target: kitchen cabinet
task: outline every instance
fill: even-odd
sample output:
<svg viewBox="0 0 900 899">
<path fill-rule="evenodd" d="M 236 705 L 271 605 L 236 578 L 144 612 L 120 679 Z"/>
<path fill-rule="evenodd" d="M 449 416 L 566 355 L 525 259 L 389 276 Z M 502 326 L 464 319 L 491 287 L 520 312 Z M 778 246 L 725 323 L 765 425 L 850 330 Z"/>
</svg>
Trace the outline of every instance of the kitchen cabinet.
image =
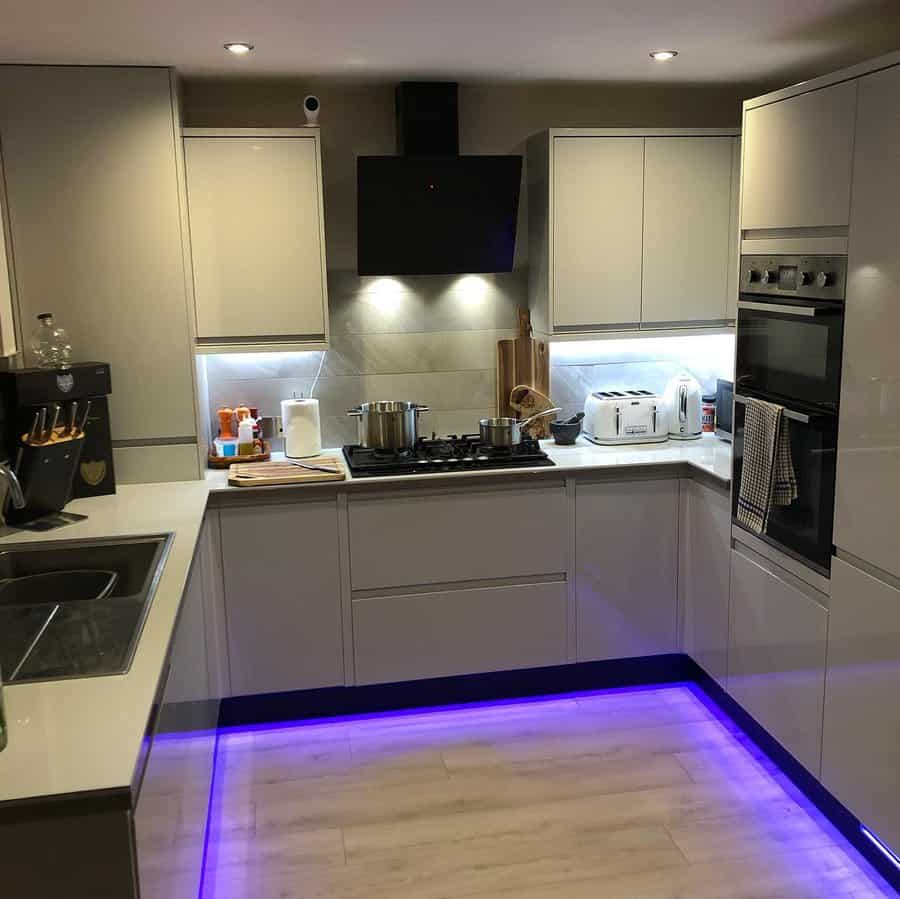
<svg viewBox="0 0 900 899">
<path fill-rule="evenodd" d="M 745 104 L 743 134 L 743 159 L 741 225 L 742 230 L 824 227 L 845 227 L 849 224 L 851 168 L 857 95 L 857 81 L 848 81 L 759 106 Z"/>
<path fill-rule="evenodd" d="M 567 498 L 562 480 L 550 486 L 520 488 L 464 489 L 362 497 L 350 497 L 349 512 L 351 583 L 354 591 L 514 577 L 523 579 L 534 575 L 557 574 L 567 571 Z"/>
<path fill-rule="evenodd" d="M 641 282 L 636 275 L 641 266 L 642 214 L 644 143 L 642 138 L 612 137 L 558 137 L 553 140 L 553 189 L 552 193 L 554 326 L 564 328 L 576 327 L 586 329 L 625 323 L 635 326 L 641 319 Z"/>
<path fill-rule="evenodd" d="M 3 185 L 2 155 L 0 155 L 0 356 L 8 357 L 16 354 L 17 348 L 13 308 L 14 308 L 13 294 L 12 261 L 7 233 L 8 226 L 7 207 Z"/>
<path fill-rule="evenodd" d="M 727 658 L 729 621 L 731 526 L 731 513 L 728 493 L 707 486 L 695 480 L 681 480 L 681 514 L 679 576 L 679 588 L 682 606 L 683 650 L 724 688 L 727 680 Z"/>
<path fill-rule="evenodd" d="M 858 111 L 853 166 L 853 203 L 849 235 L 850 246 L 845 318 L 837 463 L 834 545 L 893 575 L 900 578 L 900 361 L 895 340 L 900 330 L 900 264 L 896 237 L 900 229 L 900 65 L 859 79 Z"/>
<path fill-rule="evenodd" d="M 737 543 L 731 553 L 731 586 L 727 689 L 731 696 L 816 777 L 820 771 L 827 626 L 829 613 L 823 604 L 825 597 L 779 566 Z"/>
<path fill-rule="evenodd" d="M 174 84 L 169 69 L 144 67 L 3 66 L 0 72 L 0 129 L 10 232 L 15 253 L 16 296 L 22 331 L 29 334 L 38 312 L 52 311 L 69 332 L 77 359 L 107 360 L 112 367 L 111 424 L 119 480 L 146 480 L 139 466 L 119 465 L 119 451 L 139 448 L 165 462 L 152 468 L 167 482 L 200 477 L 189 317 L 189 279 L 183 251 Z"/>
<path fill-rule="evenodd" d="M 577 485 L 575 499 L 575 580 L 577 612 L 577 660 L 583 661 L 643 656 L 677 651 L 676 625 L 677 611 L 678 517 L 678 480 L 666 479 Z"/>
<path fill-rule="evenodd" d="M 900 635 L 900 590 L 835 557 L 832 566 L 822 765 L 822 782 L 853 814 L 897 851 L 900 847 L 900 769 L 896 763 L 900 739 Z"/>
<path fill-rule="evenodd" d="M 328 320 L 320 137 L 318 128 L 291 129 L 185 129 L 184 148 L 196 312 L 197 347 L 202 351 L 263 349 L 289 344 L 295 349 L 320 348 L 327 346 Z"/>
<path fill-rule="evenodd" d="M 529 297 L 536 330 L 558 336 L 606 331 L 723 325 L 734 313 L 728 292 L 736 286 L 737 254 L 737 130 L 551 129 L 528 140 L 529 220 Z"/>
<path fill-rule="evenodd" d="M 735 138 L 726 136 L 646 138 L 645 143 L 641 315 L 642 324 L 662 326 L 676 324 L 723 322 L 728 316 L 728 289 L 736 222 L 732 223 L 732 184 L 738 180 L 738 173 L 733 171 Z"/>
<path fill-rule="evenodd" d="M 555 580 L 538 583 L 463 588 L 353 599 L 354 658 L 357 684 L 365 684 L 564 664 L 567 659 L 567 592 L 565 579 L 561 575 Z"/>
<path fill-rule="evenodd" d="M 227 637 L 232 696 L 339 685 L 344 683 L 337 500 L 333 496 L 329 499 L 222 509 L 220 513 Z"/>
</svg>

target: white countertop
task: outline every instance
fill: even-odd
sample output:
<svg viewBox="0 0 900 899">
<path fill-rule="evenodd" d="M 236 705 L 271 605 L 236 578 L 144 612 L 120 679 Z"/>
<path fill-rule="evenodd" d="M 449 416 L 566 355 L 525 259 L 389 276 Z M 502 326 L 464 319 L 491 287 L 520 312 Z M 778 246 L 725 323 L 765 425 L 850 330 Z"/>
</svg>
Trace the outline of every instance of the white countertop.
<svg viewBox="0 0 900 899">
<path fill-rule="evenodd" d="M 131 783 L 203 519 L 209 490 L 204 482 L 197 482 L 119 486 L 117 495 L 72 501 L 65 510 L 89 515 L 88 520 L 48 533 L 17 532 L 0 537 L 0 545 L 29 542 L 173 533 L 174 538 L 148 614 L 130 670 L 127 674 L 6 686 L 3 691 L 10 742 L 0 754 L 0 802 L 69 793 L 128 789 Z"/>
<path fill-rule="evenodd" d="M 406 482 L 487 477 L 516 477 L 524 474 L 635 468 L 665 465 L 687 465 L 712 476 L 727 486 L 731 477 L 731 444 L 721 440 L 712 434 L 704 434 L 700 439 L 689 441 L 670 440 L 660 443 L 614 446 L 599 446 L 580 436 L 573 446 L 559 446 L 552 440 L 541 441 L 541 447 L 555 463 L 555 467 L 537 467 L 475 470 L 353 478 L 349 473 L 346 481 L 318 482 L 278 487 L 230 487 L 227 482 L 228 470 L 209 470 L 205 477 L 211 493 L 236 492 L 251 494 L 273 490 L 302 490 L 310 487 L 368 485 L 397 482 Z M 323 453 L 340 455 L 340 448 L 324 449 Z M 283 454 L 275 453 L 273 459 L 283 458 Z"/>
</svg>

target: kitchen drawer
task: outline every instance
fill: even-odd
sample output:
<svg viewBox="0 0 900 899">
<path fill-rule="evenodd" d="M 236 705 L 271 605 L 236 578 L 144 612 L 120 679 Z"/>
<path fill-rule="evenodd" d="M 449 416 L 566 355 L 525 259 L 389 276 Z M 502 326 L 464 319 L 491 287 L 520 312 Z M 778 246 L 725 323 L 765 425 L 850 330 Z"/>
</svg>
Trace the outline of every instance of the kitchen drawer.
<svg viewBox="0 0 900 899">
<path fill-rule="evenodd" d="M 383 588 L 560 573 L 567 570 L 567 506 L 565 488 L 561 485 L 523 489 L 509 489 L 420 494 L 398 497 L 351 498 L 349 509 L 351 580 L 353 590 Z"/>
<path fill-rule="evenodd" d="M 731 554 L 731 590 L 728 662 L 728 693 L 812 773 L 818 776 L 820 771 L 828 612 L 813 596 L 814 591 L 785 571 L 754 553 L 736 547 Z"/>
<path fill-rule="evenodd" d="M 565 581 L 452 590 L 357 599 L 352 602 L 356 680 L 358 684 L 400 681 L 472 673 L 562 664 L 566 662 L 567 605 Z"/>
</svg>

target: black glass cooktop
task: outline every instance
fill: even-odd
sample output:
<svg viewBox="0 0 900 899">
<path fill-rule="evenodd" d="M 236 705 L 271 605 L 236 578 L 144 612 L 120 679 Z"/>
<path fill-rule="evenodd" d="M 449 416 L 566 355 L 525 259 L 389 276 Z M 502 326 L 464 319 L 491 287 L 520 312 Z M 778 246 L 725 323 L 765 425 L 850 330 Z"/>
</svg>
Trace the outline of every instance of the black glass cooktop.
<svg viewBox="0 0 900 899">
<path fill-rule="evenodd" d="M 398 451 L 382 451 L 355 445 L 344 445 L 343 453 L 353 477 L 394 475 L 554 466 L 554 462 L 541 449 L 538 440 L 525 438 L 515 447 L 504 448 L 484 444 L 478 434 L 462 435 L 451 435 L 444 437 L 419 438 L 412 450 Z"/>
</svg>

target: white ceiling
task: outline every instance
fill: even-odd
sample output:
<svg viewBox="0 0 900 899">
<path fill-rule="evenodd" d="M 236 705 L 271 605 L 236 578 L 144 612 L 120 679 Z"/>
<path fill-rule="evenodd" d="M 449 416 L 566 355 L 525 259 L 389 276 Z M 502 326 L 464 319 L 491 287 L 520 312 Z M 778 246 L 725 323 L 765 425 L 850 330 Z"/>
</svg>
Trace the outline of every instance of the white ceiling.
<svg viewBox="0 0 900 899">
<path fill-rule="evenodd" d="M 171 64 L 187 75 L 336 77 L 379 80 L 415 77 L 452 77 L 463 81 L 500 79 L 606 81 L 754 82 L 817 74 L 900 47 L 900 0 L 74 0 L 34 0 L 6 3 L 0 22 L 0 59 L 5 62 Z M 251 40 L 257 48 L 248 58 L 235 58 L 221 48 L 227 40 Z M 680 57 L 666 64 L 651 62 L 647 52 L 660 47 L 679 49 Z"/>
</svg>

